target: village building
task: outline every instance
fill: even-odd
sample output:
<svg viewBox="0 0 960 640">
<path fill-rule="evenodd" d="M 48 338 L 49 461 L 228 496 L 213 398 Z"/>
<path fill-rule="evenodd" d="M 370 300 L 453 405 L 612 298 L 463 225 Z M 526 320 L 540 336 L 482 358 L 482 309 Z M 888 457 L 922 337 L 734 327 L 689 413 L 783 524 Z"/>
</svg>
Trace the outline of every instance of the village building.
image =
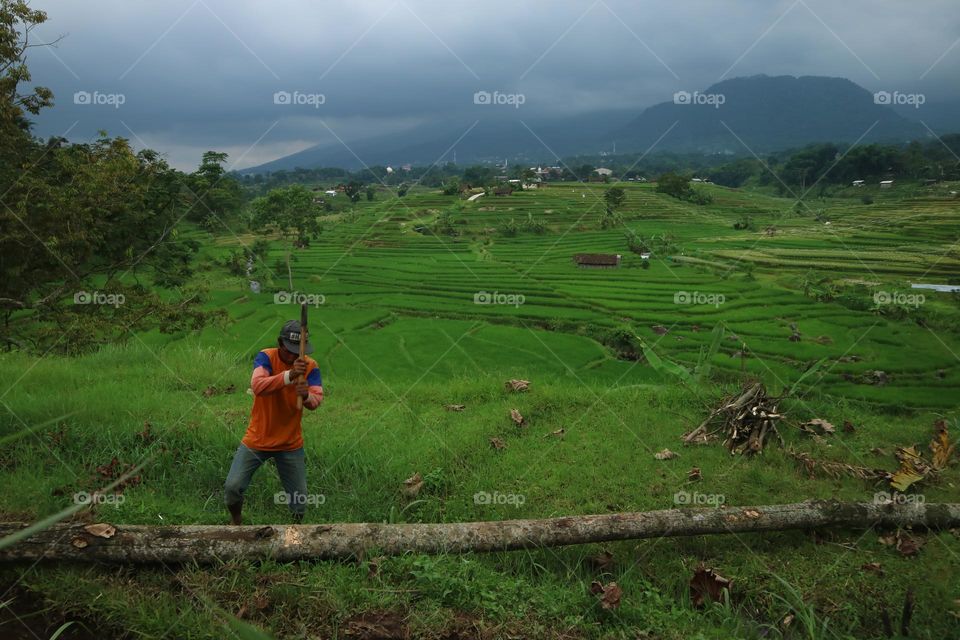
<svg viewBox="0 0 960 640">
<path fill-rule="evenodd" d="M 572 257 L 576 265 L 581 268 L 615 268 L 619 267 L 621 260 L 621 254 L 599 254 L 584 253 L 580 254 L 576 254 Z"/>
</svg>

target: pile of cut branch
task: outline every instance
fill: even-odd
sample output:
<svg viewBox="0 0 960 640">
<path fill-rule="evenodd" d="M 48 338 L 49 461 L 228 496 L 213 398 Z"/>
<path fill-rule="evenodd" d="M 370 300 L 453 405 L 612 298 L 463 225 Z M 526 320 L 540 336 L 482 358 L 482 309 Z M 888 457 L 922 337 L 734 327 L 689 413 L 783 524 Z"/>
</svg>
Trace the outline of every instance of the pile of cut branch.
<svg viewBox="0 0 960 640">
<path fill-rule="evenodd" d="M 753 454 L 761 452 L 771 436 L 775 435 L 783 443 L 776 426 L 777 422 L 783 418 L 776 407 L 781 398 L 768 396 L 765 386 L 761 383 L 756 383 L 744 388 L 738 394 L 725 398 L 697 428 L 682 437 L 685 444 L 704 444 L 723 433 L 725 446 L 734 454 Z"/>
</svg>

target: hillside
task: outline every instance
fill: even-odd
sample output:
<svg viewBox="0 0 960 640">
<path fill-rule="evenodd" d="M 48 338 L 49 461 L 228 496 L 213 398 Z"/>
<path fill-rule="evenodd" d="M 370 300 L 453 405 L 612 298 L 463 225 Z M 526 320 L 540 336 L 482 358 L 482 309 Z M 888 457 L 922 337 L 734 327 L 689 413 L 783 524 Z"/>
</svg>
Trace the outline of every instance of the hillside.
<svg viewBox="0 0 960 640">
<path fill-rule="evenodd" d="M 326 143 L 240 172 L 246 174 L 285 169 L 333 166 L 356 169 L 365 165 L 433 164 L 455 160 L 461 164 L 488 162 L 556 163 L 558 157 L 615 150 L 621 153 L 645 151 L 656 143 L 656 151 L 678 151 L 750 155 L 743 143 L 758 153 L 783 150 L 817 142 L 900 142 L 931 137 L 918 119 L 929 113 L 934 120 L 929 124 L 938 134 L 960 129 L 960 123 L 947 105 L 925 104 L 922 112 L 909 112 L 874 103 L 873 93 L 846 79 L 811 76 L 758 76 L 728 79 L 698 92 L 702 95 L 723 95 L 723 103 L 717 107 L 710 104 L 675 104 L 672 100 L 655 104 L 636 116 L 636 109 L 589 112 L 577 116 L 541 118 L 523 108 L 505 113 L 478 108 L 467 118 L 448 118 L 394 134 L 355 141 Z"/>
<path fill-rule="evenodd" d="M 418 186 L 402 199 L 389 190 L 323 216 L 324 234 L 292 259 L 293 290 L 324 297 L 310 312 L 310 335 L 324 379 L 325 405 L 304 419 L 309 489 L 317 498 L 305 522 L 459 522 L 708 506 L 740 506 L 822 499 L 870 501 L 891 491 L 885 480 L 857 477 L 864 469 L 895 470 L 897 448 L 915 445 L 924 457 L 939 419 L 956 435 L 960 345 L 955 297 L 930 291 L 911 305 L 909 282 L 951 282 L 958 271 L 955 183 L 863 190 L 817 202 L 832 219 L 796 209 L 792 200 L 705 184 L 714 201 L 698 206 L 657 193 L 653 184 L 624 183 L 623 225 L 603 230 L 598 223 L 605 184 L 556 183 L 540 189 L 469 202 Z M 15 585 L 13 613 L 40 607 L 114 636 L 221 638 L 228 614 L 247 620 L 279 637 L 348 637 L 374 620 L 395 631 L 366 637 L 620 639 L 625 637 L 696 638 L 872 638 L 883 634 L 881 611 L 900 612 L 909 589 L 915 604 L 910 637 L 954 637 L 958 540 L 949 532 L 829 530 L 667 538 L 511 553 L 357 558 L 349 562 L 227 562 L 215 567 L 8 566 L 0 579 Z M 114 501 L 74 514 L 75 522 L 105 520 L 115 524 L 225 523 L 222 482 L 250 412 L 250 362 L 292 315 L 285 270 L 252 294 L 247 278 L 228 274 L 219 260 L 256 239 L 254 233 L 185 228 L 181 236 L 202 246 L 197 278 L 210 288 L 208 307 L 226 312 L 226 323 L 197 330 L 145 331 L 81 357 L 0 353 L 0 374 L 18 382 L 4 392 L 0 438 L 12 437 L 0 459 L 4 487 L 0 513 L 4 521 L 33 521 L 67 508 L 76 492 L 90 492 L 140 461 L 148 464 Z M 763 381 L 774 394 L 785 392 L 819 361 L 821 365 L 781 407 L 783 445 L 772 439 L 761 456 L 731 456 L 720 441 L 685 447 L 681 439 L 723 398 L 748 381 Z M 262 526 L 286 520 L 275 473 L 261 470 L 247 496 L 247 522 Z M 733 581 L 730 601 L 699 608 L 691 602 L 689 580 L 701 563 Z M 897 495 L 904 500 L 954 501 L 960 466 L 955 463 Z M 700 369 L 717 326 L 724 332 L 703 384 L 690 384 L 657 361 Z M 577 269 L 570 257 L 577 252 L 622 253 L 618 269 Z M 607 611 L 591 591 L 594 580 L 623 590 L 619 607 Z M 626 231 L 646 237 L 654 249 L 648 265 L 627 249 Z M 270 244 L 264 263 L 281 266 L 290 241 L 261 234 Z M 838 427 L 817 437 L 798 427 L 816 418 Z M 525 394 L 504 389 L 510 377 L 532 381 Z M 626 354 L 635 339 L 648 346 L 656 358 Z M 403 489 L 417 473 L 423 482 L 413 497 Z M 806 466 L 790 450 L 834 467 Z M 108 306 L 88 309 L 92 316 L 117 313 Z M 523 225 L 529 219 L 545 223 L 540 233 Z M 663 448 L 680 454 L 676 459 L 656 459 Z M 794 631 L 775 632 L 790 615 Z M 521 428 L 510 417 L 514 408 L 526 419 Z M 842 596 L 856 583 L 857 598 Z"/>
<path fill-rule="evenodd" d="M 664 102 L 646 109 L 640 116 L 616 133 L 618 148 L 647 148 L 677 123 L 658 148 L 744 154 L 748 147 L 758 154 L 797 147 L 816 142 L 901 142 L 928 137 L 928 131 L 918 122 L 908 120 L 888 106 L 875 104 L 873 93 L 844 78 L 775 76 L 760 76 L 724 80 L 699 92 L 702 96 L 723 96 L 709 103 L 696 104 L 696 96 L 687 104 Z"/>
</svg>

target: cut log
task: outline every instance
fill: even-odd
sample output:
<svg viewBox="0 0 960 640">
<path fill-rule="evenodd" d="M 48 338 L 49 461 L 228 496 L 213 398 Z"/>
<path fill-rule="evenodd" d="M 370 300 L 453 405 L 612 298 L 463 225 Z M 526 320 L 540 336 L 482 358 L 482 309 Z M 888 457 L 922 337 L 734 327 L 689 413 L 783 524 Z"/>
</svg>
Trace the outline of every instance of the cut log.
<svg viewBox="0 0 960 640">
<path fill-rule="evenodd" d="M 960 504 L 887 504 L 814 501 L 801 503 L 745 507 L 697 508 L 524 520 L 426 524 L 345 523 L 341 524 L 245 526 L 194 525 L 184 526 L 116 525 L 111 537 L 91 534 L 89 525 L 59 524 L 0 551 L 0 561 L 36 560 L 41 559 L 142 563 L 215 562 L 236 559 L 270 558 L 280 561 L 319 559 L 342 559 L 372 554 L 383 555 L 506 551 L 633 539 L 837 527 L 864 529 L 870 526 L 944 528 L 960 527 Z M 0 537 L 20 531 L 26 524 L 0 524 Z"/>
</svg>

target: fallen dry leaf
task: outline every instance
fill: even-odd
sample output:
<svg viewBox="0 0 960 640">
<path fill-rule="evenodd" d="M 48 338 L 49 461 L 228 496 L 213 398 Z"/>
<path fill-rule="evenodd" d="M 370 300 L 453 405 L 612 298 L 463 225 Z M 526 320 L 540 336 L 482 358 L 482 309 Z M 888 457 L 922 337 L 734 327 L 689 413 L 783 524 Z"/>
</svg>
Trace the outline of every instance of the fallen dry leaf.
<svg viewBox="0 0 960 640">
<path fill-rule="evenodd" d="M 955 444 L 950 442 L 946 421 L 941 419 L 935 423 L 936 432 L 934 437 L 931 441 L 929 446 L 931 451 L 932 460 L 931 465 L 933 469 L 938 471 L 946 468 L 950 461 L 955 449 Z"/>
<path fill-rule="evenodd" d="M 404 495 L 409 498 L 415 498 L 419 493 L 423 486 L 423 479 L 420 473 L 417 471 L 414 475 L 404 481 L 401 490 Z"/>
<path fill-rule="evenodd" d="M 871 563 L 866 563 L 861 566 L 861 570 L 866 571 L 877 573 L 879 575 L 883 575 L 883 571 L 880 563 L 874 562 L 869 562 Z"/>
<path fill-rule="evenodd" d="M 662 325 L 653 325 L 652 330 L 658 335 L 665 335 L 669 330 Z"/>
<path fill-rule="evenodd" d="M 445 406 L 445 410 L 459 412 L 465 410 L 465 405 L 461 404 L 449 404 Z"/>
<path fill-rule="evenodd" d="M 98 523 L 96 524 L 91 524 L 84 527 L 84 530 L 88 533 L 95 536 L 107 539 L 111 538 L 116 532 L 115 526 L 105 523 Z"/>
<path fill-rule="evenodd" d="M 832 424 L 825 420 L 819 418 L 815 418 L 805 423 L 800 427 L 807 431 L 816 434 L 833 434 L 836 430 Z"/>
<path fill-rule="evenodd" d="M 494 438 L 490 438 L 490 443 L 493 448 L 497 450 L 501 450 L 505 448 L 506 444 L 501 438 L 497 437 L 492 437 Z"/>
<path fill-rule="evenodd" d="M 87 547 L 89 543 L 85 539 L 81 537 L 76 537 L 72 539 L 71 543 L 75 548 L 82 549 Z"/>
<path fill-rule="evenodd" d="M 560 428 L 550 433 L 549 435 L 554 437 L 563 438 L 566 432 L 564 428 Z"/>
<path fill-rule="evenodd" d="M 694 481 L 698 481 L 702 479 L 702 473 L 700 467 L 694 467 L 690 469 L 687 475 L 689 480 Z"/>
<path fill-rule="evenodd" d="M 926 542 L 923 538 L 905 533 L 898 533 L 896 548 L 904 557 L 911 557 L 917 555 Z"/>
<path fill-rule="evenodd" d="M 517 409 L 511 409 L 510 416 L 511 420 L 519 426 L 524 426 L 525 422 L 524 418 Z"/>
<path fill-rule="evenodd" d="M 905 492 L 911 485 L 924 479 L 931 469 L 923 460 L 916 448 L 912 446 L 906 448 L 902 447 L 898 448 L 895 454 L 901 465 L 899 469 L 891 475 L 889 482 L 891 487 L 901 492 Z"/>
<path fill-rule="evenodd" d="M 666 448 L 654 454 L 655 459 L 660 460 L 667 460 L 675 458 L 680 455 Z"/>
<path fill-rule="evenodd" d="M 842 427 L 843 432 L 850 434 L 854 433 L 856 429 L 852 422 L 848 420 L 844 420 Z"/>
<path fill-rule="evenodd" d="M 527 381 L 528 380 L 510 379 L 505 384 L 505 388 L 509 391 L 520 392 L 527 391 L 531 382 Z"/>
<path fill-rule="evenodd" d="M 588 557 L 587 560 L 588 564 L 598 571 L 606 571 L 614 565 L 614 557 L 612 553 L 606 550 L 605 550 L 595 555 Z"/>
<path fill-rule="evenodd" d="M 599 596 L 600 605 L 604 610 L 617 609 L 620 605 L 622 594 L 622 589 L 614 582 L 603 585 L 598 581 L 591 582 L 590 590 L 592 594 Z"/>
<path fill-rule="evenodd" d="M 689 584 L 691 600 L 695 607 L 702 607 L 707 601 L 716 602 L 722 599 L 724 590 L 728 592 L 732 586 L 732 581 L 718 574 L 711 568 L 707 568 L 701 563 L 697 568 Z"/>
</svg>

